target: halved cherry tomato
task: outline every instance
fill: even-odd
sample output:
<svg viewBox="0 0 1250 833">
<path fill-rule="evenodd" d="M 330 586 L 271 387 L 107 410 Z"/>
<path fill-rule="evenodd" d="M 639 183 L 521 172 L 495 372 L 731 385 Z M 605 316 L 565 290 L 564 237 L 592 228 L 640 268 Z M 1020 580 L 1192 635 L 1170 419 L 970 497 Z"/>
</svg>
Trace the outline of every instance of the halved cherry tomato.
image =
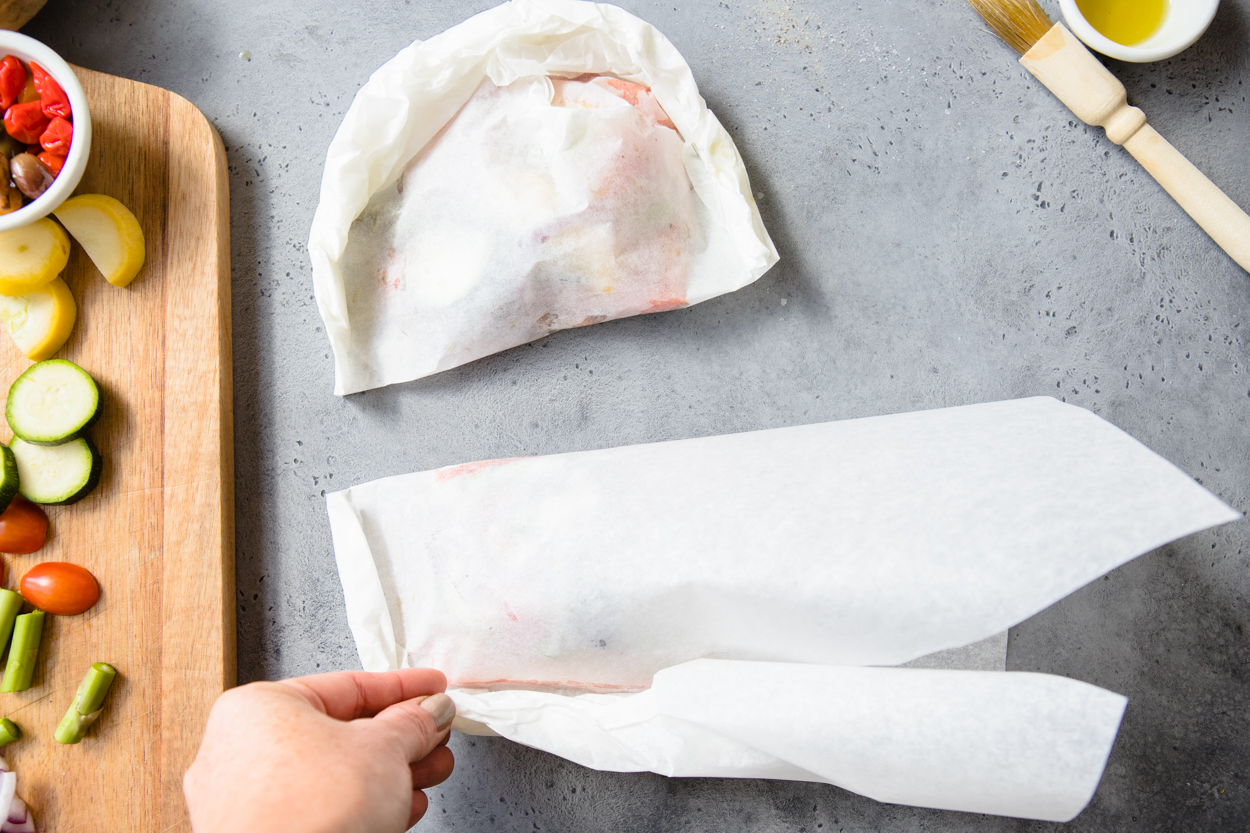
<svg viewBox="0 0 1250 833">
<path fill-rule="evenodd" d="M 43 150 L 51 154 L 63 157 L 67 157 L 72 140 L 72 124 L 67 120 L 61 117 L 55 117 L 50 122 L 48 126 L 41 135 L 40 142 Z"/>
<path fill-rule="evenodd" d="M 46 540 L 49 522 L 47 516 L 41 508 L 18 494 L 0 515 L 0 552 L 19 554 L 33 553 L 42 547 Z"/>
<path fill-rule="evenodd" d="M 99 599 L 99 586 L 92 574 L 80 566 L 65 562 L 45 562 L 34 567 L 23 576 L 20 583 L 20 592 L 24 599 L 40 610 L 57 615 L 75 615 L 90 609 Z"/>
<path fill-rule="evenodd" d="M 27 144 L 37 144 L 50 121 L 43 113 L 39 101 L 14 104 L 4 114 L 4 128 L 14 139 Z"/>
<path fill-rule="evenodd" d="M 66 119 L 71 118 L 71 107 L 69 99 L 59 84 L 43 68 L 31 60 L 30 65 L 35 86 L 39 94 L 43 111 L 50 119 L 58 117 Z"/>
<path fill-rule="evenodd" d="M 0 107 L 7 110 L 14 103 L 18 100 L 26 83 L 27 77 L 26 70 L 19 59 L 9 54 L 0 61 Z"/>
</svg>

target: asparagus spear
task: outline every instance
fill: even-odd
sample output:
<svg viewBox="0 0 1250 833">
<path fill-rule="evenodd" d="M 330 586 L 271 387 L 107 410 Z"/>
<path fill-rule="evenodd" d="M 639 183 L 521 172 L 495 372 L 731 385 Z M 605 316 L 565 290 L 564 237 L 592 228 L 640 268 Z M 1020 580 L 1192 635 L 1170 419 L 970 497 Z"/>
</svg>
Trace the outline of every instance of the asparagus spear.
<svg viewBox="0 0 1250 833">
<path fill-rule="evenodd" d="M 98 662 L 92 665 L 79 687 L 73 702 L 55 731 L 54 738 L 57 742 L 64 744 L 76 744 L 82 740 L 86 730 L 99 716 L 102 711 L 103 702 L 117 674 L 116 669 L 108 663 Z"/>
<path fill-rule="evenodd" d="M 4 693 L 28 690 L 31 686 L 40 644 L 45 616 L 44 611 L 36 610 L 30 613 L 18 616 L 15 623 L 12 642 L 0 689 Z"/>
</svg>

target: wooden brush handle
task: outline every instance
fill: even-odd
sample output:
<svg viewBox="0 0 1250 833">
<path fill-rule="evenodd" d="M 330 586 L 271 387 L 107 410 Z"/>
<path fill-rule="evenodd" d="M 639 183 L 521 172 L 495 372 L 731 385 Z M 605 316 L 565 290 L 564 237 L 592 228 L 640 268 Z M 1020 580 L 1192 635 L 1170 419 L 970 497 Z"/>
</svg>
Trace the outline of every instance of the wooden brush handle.
<svg viewBox="0 0 1250 833">
<path fill-rule="evenodd" d="M 1178 203 L 1238 265 L 1250 272 L 1250 217 L 1149 125 L 1141 109 L 1129 106 L 1124 86 L 1061 23 L 1056 25 L 1021 58 L 1021 63 L 1079 117 L 1088 124 L 1104 127 L 1110 140 L 1124 146 Z"/>
<path fill-rule="evenodd" d="M 1250 217 L 1191 163 L 1147 123 L 1122 144 L 1177 202 L 1210 236 L 1227 254 L 1245 270 L 1250 271 Z"/>
</svg>

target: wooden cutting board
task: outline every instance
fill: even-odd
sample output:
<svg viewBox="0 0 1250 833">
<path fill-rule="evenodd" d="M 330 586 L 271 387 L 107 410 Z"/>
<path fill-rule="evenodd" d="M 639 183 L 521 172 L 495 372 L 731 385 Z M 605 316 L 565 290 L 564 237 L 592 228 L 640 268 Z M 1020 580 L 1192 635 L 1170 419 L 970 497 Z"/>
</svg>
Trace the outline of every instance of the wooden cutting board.
<svg viewBox="0 0 1250 833">
<path fill-rule="evenodd" d="M 76 68 L 90 103 L 94 132 L 90 161 L 77 192 L 116 196 L 137 215 L 147 240 L 146 265 L 128 289 L 109 285 L 75 243 L 64 276 L 78 303 L 78 321 L 70 340 L 58 355 L 82 366 L 99 382 L 103 397 L 103 417 L 89 432 L 104 456 L 103 478 L 94 493 L 73 506 L 48 508 L 52 531 L 47 545 L 34 555 L 2 556 L 4 586 L 17 591 L 20 576 L 40 561 L 70 561 L 94 573 L 103 591 L 98 605 L 76 617 L 48 616 L 34 686 L 25 693 L 0 694 L 0 712 L 17 722 L 25 736 L 0 752 L 18 774 L 18 794 L 29 803 L 41 831 L 189 831 L 181 795 L 181 776 L 193 758 L 209 708 L 218 693 L 235 682 L 232 429 L 228 189 L 224 148 L 215 130 L 192 104 L 166 90 Z M 120 671 L 100 720 L 77 746 L 60 746 L 51 737 L 87 669 L 95 661 L 109 661 Z M 0 394 L 30 364 L 0 332 Z M 0 419 L 5 442 L 10 432 Z"/>
</svg>

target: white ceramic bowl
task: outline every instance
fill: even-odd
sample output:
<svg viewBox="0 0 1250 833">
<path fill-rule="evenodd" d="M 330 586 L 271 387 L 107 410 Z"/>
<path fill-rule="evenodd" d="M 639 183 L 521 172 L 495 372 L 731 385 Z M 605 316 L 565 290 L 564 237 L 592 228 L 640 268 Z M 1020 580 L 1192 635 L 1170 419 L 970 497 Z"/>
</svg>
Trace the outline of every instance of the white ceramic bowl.
<svg viewBox="0 0 1250 833">
<path fill-rule="evenodd" d="M 49 214 L 71 195 L 81 179 L 87 163 L 92 137 L 90 114 L 82 87 L 67 63 L 51 49 L 40 42 L 17 32 L 0 29 L 0 59 L 7 55 L 13 55 L 27 63 L 33 59 L 58 82 L 69 98 L 72 110 L 73 134 L 69 153 L 63 168 L 45 193 L 18 210 L 0 216 L 0 231 L 6 231 L 28 224 Z"/>
<path fill-rule="evenodd" d="M 1144 63 L 1172 57 L 1192 45 L 1208 28 L 1219 6 L 1219 0 L 1168 0 L 1164 18 L 1158 30 L 1146 40 L 1129 47 L 1111 40 L 1097 31 L 1082 15 L 1075 0 L 1060 0 L 1060 6 L 1068 28 L 1089 47 L 1103 54 L 1123 61 Z"/>
</svg>

